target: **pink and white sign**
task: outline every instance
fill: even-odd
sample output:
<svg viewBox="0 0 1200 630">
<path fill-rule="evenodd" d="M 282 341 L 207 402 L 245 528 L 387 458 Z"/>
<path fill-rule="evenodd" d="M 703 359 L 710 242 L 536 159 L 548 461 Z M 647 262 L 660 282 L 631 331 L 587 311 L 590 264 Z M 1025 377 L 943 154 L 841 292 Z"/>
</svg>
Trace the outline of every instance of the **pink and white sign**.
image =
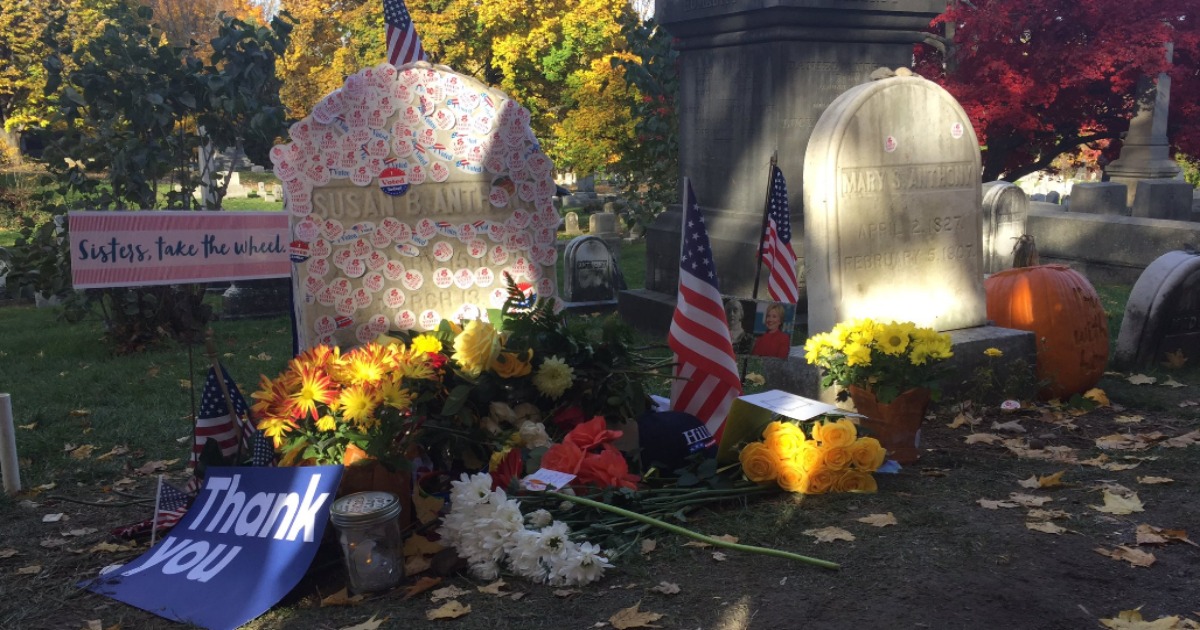
<svg viewBox="0 0 1200 630">
<path fill-rule="evenodd" d="M 206 282 L 284 277 L 290 277 L 288 214 L 278 212 L 262 212 L 109 211 L 105 212 L 73 212 L 69 214 L 71 241 L 72 282 L 76 289 Z"/>
</svg>

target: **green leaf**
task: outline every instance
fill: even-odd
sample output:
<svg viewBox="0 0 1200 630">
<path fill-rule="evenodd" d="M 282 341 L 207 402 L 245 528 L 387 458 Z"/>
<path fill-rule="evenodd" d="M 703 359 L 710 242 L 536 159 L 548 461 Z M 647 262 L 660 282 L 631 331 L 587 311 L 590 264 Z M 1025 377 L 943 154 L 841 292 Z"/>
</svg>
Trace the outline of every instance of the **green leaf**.
<svg viewBox="0 0 1200 630">
<path fill-rule="evenodd" d="M 462 384 L 455 387 L 449 394 L 441 412 L 442 416 L 454 416 L 458 414 L 463 407 L 471 393 L 472 387 L 467 384 Z"/>
</svg>

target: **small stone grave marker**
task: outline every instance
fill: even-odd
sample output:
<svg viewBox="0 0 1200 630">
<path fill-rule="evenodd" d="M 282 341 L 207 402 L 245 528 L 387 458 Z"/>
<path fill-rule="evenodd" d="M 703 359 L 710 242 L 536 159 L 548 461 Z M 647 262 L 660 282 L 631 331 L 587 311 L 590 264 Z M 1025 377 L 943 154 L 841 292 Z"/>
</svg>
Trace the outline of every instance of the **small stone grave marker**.
<svg viewBox="0 0 1200 630">
<path fill-rule="evenodd" d="M 582 234 L 579 223 L 579 216 L 577 212 L 572 211 L 565 214 L 565 233 L 569 236 L 577 236 Z"/>
<path fill-rule="evenodd" d="M 1194 362 L 1200 355 L 1200 254 L 1172 250 L 1150 264 L 1135 283 L 1128 300 L 1117 340 L 1114 363 L 1122 369 L 1142 369 L 1158 365 L 1171 353 L 1181 353 L 1182 357 Z"/>
<path fill-rule="evenodd" d="M 1029 198 L 1019 187 L 1007 182 L 998 181 L 983 184 L 983 254 L 984 273 L 992 274 L 1012 267 L 1012 250 L 1017 238 L 1025 233 L 1029 207 Z"/>
<path fill-rule="evenodd" d="M 596 236 L 581 236 L 574 239 L 568 244 L 564 253 L 564 272 L 566 276 L 564 284 L 564 299 L 568 302 L 615 302 L 619 287 L 617 263 L 605 240 Z"/>
</svg>

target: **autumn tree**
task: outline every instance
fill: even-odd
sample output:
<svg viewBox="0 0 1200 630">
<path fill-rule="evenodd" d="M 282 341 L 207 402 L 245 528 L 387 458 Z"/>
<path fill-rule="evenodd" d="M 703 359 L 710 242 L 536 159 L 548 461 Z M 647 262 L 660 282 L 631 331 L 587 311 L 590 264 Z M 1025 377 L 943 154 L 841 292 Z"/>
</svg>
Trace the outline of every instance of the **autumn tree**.
<svg viewBox="0 0 1200 630">
<path fill-rule="evenodd" d="M 1086 2 L 1060 2 L 1053 0 L 977 0 L 954 2 L 933 24 L 950 32 L 941 47 L 917 46 L 917 72 L 941 84 L 961 103 L 974 125 L 983 150 L 983 181 L 1010 180 L 1050 167 L 1057 156 L 1084 148 L 1103 149 L 1109 161 L 1117 156 L 1119 142 L 1138 106 L 1138 80 L 1168 71 L 1172 77 L 1169 136 L 1176 150 L 1193 155 L 1200 154 L 1200 81 L 1197 71 L 1200 56 L 1200 12 L 1192 0 L 1094 0 Z M 1174 43 L 1174 63 L 1167 64 L 1165 44 Z"/>
<path fill-rule="evenodd" d="M 207 59 L 211 53 L 210 41 L 217 35 L 221 22 L 219 17 L 222 13 L 249 22 L 263 23 L 262 8 L 246 0 L 137 0 L 153 11 L 154 21 L 172 44 L 191 49 L 192 53 L 203 59 Z"/>
</svg>

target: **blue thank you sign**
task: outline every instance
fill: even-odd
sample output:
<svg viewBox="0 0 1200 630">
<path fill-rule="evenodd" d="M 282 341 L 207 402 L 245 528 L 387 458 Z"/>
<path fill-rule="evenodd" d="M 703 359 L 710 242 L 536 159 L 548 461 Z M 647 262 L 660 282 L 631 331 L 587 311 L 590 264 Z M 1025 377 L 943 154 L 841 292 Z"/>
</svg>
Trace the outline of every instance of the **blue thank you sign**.
<svg viewBox="0 0 1200 630">
<path fill-rule="evenodd" d="M 320 543 L 342 470 L 340 466 L 313 467 L 210 467 L 202 490 L 188 512 L 160 543 L 133 561 L 81 585 L 86 588 L 164 617 L 214 630 L 234 629 L 262 614 L 283 597 L 304 576 Z"/>
</svg>

